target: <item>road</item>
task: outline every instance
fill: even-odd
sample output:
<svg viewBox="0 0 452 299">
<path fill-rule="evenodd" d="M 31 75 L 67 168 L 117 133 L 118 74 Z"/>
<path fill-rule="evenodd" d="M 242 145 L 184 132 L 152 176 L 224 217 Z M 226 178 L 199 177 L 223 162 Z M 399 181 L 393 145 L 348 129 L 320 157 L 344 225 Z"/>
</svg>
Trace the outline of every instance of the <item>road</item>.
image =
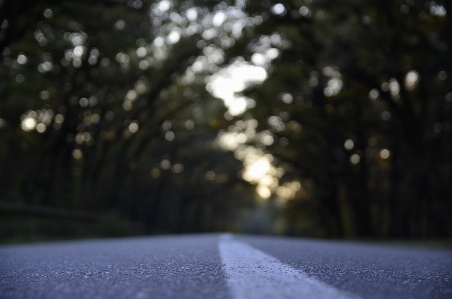
<svg viewBox="0 0 452 299">
<path fill-rule="evenodd" d="M 419 249 L 355 243 L 273 237 L 219 234 L 191 235 L 78 241 L 25 245 L 0 245 L 0 298 L 103 298 L 228 298 L 232 299 L 251 298 L 419 298 L 452 298 L 452 251 Z"/>
</svg>

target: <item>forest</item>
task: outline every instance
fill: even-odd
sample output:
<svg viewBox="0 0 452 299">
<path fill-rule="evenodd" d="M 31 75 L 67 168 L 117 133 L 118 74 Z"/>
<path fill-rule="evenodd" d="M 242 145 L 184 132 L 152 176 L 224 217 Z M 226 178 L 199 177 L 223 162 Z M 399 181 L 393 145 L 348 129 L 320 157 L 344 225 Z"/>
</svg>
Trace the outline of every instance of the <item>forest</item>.
<svg viewBox="0 0 452 299">
<path fill-rule="evenodd" d="M 324 238 L 371 239 L 441 239 L 452 238 L 452 1 L 376 0 L 293 0 L 289 1 L 251 0 L 97 0 L 0 0 L 0 243 L 76 238 L 222 231 Z"/>
</svg>

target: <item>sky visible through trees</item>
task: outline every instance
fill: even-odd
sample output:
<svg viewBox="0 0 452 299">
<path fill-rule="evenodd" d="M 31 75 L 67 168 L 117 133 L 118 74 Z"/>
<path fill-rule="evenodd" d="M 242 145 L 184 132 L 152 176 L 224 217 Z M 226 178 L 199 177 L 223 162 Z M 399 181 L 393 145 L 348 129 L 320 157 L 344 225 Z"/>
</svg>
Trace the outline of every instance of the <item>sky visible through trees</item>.
<svg viewBox="0 0 452 299">
<path fill-rule="evenodd" d="M 309 0 L 279 1 L 172 1 L 168 0 L 54 1 L 2 0 L 0 4 L 0 239 L 4 242 L 53 238 L 220 231 L 280 234 L 315 237 L 356 238 L 443 238 L 452 236 L 452 35 L 452 1 L 339 1 Z"/>
</svg>

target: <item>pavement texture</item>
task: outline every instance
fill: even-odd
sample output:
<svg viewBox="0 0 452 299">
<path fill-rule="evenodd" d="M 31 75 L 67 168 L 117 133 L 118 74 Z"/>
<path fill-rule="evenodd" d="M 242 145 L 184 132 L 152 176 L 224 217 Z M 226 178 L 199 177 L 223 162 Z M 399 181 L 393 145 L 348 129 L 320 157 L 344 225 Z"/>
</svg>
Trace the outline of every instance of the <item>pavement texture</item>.
<svg viewBox="0 0 452 299">
<path fill-rule="evenodd" d="M 134 298 L 236 298 L 230 287 L 219 250 L 219 242 L 224 235 L 217 234 L 131 238 L 107 240 L 93 240 L 25 245 L 10 245 L 0 246 L 0 298 Z M 338 290 L 357 298 L 452 298 L 452 251 L 432 250 L 340 242 L 274 237 L 265 237 L 241 235 L 231 235 L 233 239 L 276 259 L 283 264 Z"/>
<path fill-rule="evenodd" d="M 452 298 L 452 251 L 406 248 L 394 246 L 371 245 L 356 243 L 279 238 L 257 237 L 238 237 L 239 240 L 245 239 L 248 244 L 264 252 L 277 258 L 282 262 L 306 273 L 338 289 L 350 292 L 364 298 Z"/>
</svg>

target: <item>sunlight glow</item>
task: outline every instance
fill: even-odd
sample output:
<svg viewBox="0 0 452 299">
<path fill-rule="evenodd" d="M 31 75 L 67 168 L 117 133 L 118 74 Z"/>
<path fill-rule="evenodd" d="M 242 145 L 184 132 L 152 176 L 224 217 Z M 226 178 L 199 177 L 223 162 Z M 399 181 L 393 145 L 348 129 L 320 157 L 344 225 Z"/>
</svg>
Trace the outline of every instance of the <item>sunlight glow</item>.
<svg viewBox="0 0 452 299">
<path fill-rule="evenodd" d="M 353 140 L 349 139 L 347 139 L 344 143 L 344 148 L 348 150 L 352 150 L 354 146 L 354 144 Z"/>
<path fill-rule="evenodd" d="M 354 154 L 350 156 L 350 162 L 353 164 L 358 164 L 360 162 L 361 158 L 358 154 Z"/>
<path fill-rule="evenodd" d="M 260 158 L 260 159 L 251 164 L 246 167 L 243 176 L 245 180 L 253 182 L 257 182 L 267 174 L 270 169 L 271 164 L 268 160 L 264 158 Z"/>
<path fill-rule="evenodd" d="M 83 154 L 81 150 L 79 149 L 75 149 L 72 153 L 73 157 L 76 159 L 81 159 L 83 156 Z"/>
<path fill-rule="evenodd" d="M 237 93 L 242 91 L 251 83 L 264 81 L 267 77 L 267 73 L 263 67 L 250 65 L 251 64 L 243 63 L 235 63 L 213 75 L 209 78 L 209 82 L 206 89 L 214 96 L 223 100 L 225 105 L 228 109 L 229 114 L 235 116 L 239 115 L 246 111 L 249 102 L 246 98 L 235 95 Z"/>
<path fill-rule="evenodd" d="M 409 71 L 406 75 L 405 77 L 404 84 L 407 90 L 412 91 L 415 89 L 419 80 L 419 73 L 416 71 Z"/>
<path fill-rule="evenodd" d="M 297 192 L 301 190 L 301 183 L 297 180 L 285 183 L 281 186 L 280 186 L 276 189 L 276 193 L 278 196 L 280 201 L 285 202 L 290 199 L 296 198 L 295 197 Z"/>
<path fill-rule="evenodd" d="M 380 157 L 383 159 L 388 159 L 390 155 L 390 154 L 389 150 L 385 149 L 382 149 L 380 152 Z"/>
<path fill-rule="evenodd" d="M 25 131 L 29 131 L 34 130 L 37 124 L 37 123 L 36 119 L 29 117 L 23 120 L 21 124 L 21 128 Z"/>
<path fill-rule="evenodd" d="M 264 198 L 268 198 L 270 197 L 272 193 L 270 189 L 267 187 L 259 185 L 256 189 L 257 194 L 261 197 Z"/>
</svg>

